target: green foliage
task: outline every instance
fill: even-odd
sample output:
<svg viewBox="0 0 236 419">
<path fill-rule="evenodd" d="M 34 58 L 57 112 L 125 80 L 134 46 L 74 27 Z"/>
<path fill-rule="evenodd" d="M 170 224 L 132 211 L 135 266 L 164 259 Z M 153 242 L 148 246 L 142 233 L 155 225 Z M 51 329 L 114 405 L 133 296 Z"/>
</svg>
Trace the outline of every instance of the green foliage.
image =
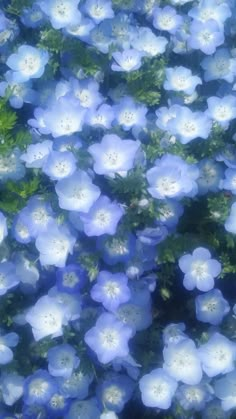
<svg viewBox="0 0 236 419">
<path fill-rule="evenodd" d="M 8 97 L 8 93 L 5 98 L 1 98 L 0 101 L 0 135 L 2 136 L 9 131 L 11 131 L 15 125 L 17 118 L 16 113 L 10 109 L 9 108 L 7 104 Z"/>
<path fill-rule="evenodd" d="M 15 214 L 26 205 L 27 200 L 38 191 L 40 184 L 40 178 L 34 175 L 32 178 L 25 181 L 17 182 L 9 181 L 1 188 L 0 193 L 0 210 L 2 210 L 9 214 Z"/>
<path fill-rule="evenodd" d="M 104 72 L 108 64 L 108 57 L 104 54 L 99 53 L 96 49 L 85 44 L 77 39 L 68 39 L 64 44 L 64 51 L 70 52 L 71 56 L 71 67 L 74 71 L 76 75 L 81 68 L 86 76 L 95 75 L 102 68 Z"/>
<path fill-rule="evenodd" d="M 78 261 L 88 273 L 89 278 L 91 282 L 95 280 L 99 272 L 98 263 L 99 259 L 98 255 L 89 253 L 83 253 L 79 255 Z"/>
<path fill-rule="evenodd" d="M 54 29 L 50 27 L 48 27 L 40 32 L 39 37 L 39 41 L 37 45 L 37 47 L 47 50 L 50 52 L 55 53 L 59 53 L 63 48 L 64 50 L 64 43 L 65 39 L 60 31 Z"/>
<path fill-rule="evenodd" d="M 163 58 L 156 57 L 154 58 L 148 58 L 144 59 L 144 63 L 140 69 L 129 73 L 126 76 L 127 87 L 130 94 L 138 101 L 146 104 L 150 106 L 154 106 L 158 104 L 160 100 L 161 94 L 161 87 L 163 83 L 164 78 L 166 62 Z"/>
<path fill-rule="evenodd" d="M 225 145 L 224 131 L 219 125 L 215 123 L 212 128 L 211 134 L 207 140 L 200 140 L 200 139 L 193 141 L 188 144 L 190 151 L 197 159 L 201 159 L 207 157 L 211 157 L 218 153 L 220 151 L 224 149 Z"/>
<path fill-rule="evenodd" d="M 15 112 L 8 106 L 7 101 L 9 97 L 9 90 L 5 97 L 0 99 L 0 155 L 3 154 L 9 153 L 13 148 L 17 147 L 23 150 L 31 141 L 31 135 L 27 130 L 23 128 L 19 128 L 17 124 L 17 117 Z"/>
<path fill-rule="evenodd" d="M 190 252 L 202 244 L 201 238 L 195 235 L 188 233 L 186 233 L 181 235 L 175 234 L 168 236 L 164 241 L 159 244 L 158 249 L 158 263 L 175 263 L 184 253 L 188 253 Z"/>
<path fill-rule="evenodd" d="M 24 199 L 26 199 L 33 195 L 37 192 L 40 182 L 40 178 L 36 176 L 35 176 L 31 179 L 26 181 L 22 181 L 18 182 L 8 181 L 6 184 L 6 189 L 13 194 L 15 194 L 20 197 Z"/>
<path fill-rule="evenodd" d="M 15 16 L 20 16 L 23 9 L 29 7 L 33 4 L 33 0 L 11 0 L 9 3 L 9 4 L 6 9 L 6 12 L 10 14 L 17 15 Z"/>
<path fill-rule="evenodd" d="M 112 4 L 115 9 L 117 8 L 119 9 L 126 10 L 130 10 L 134 4 L 134 0 L 112 0 Z"/>
<path fill-rule="evenodd" d="M 210 219 L 217 222 L 218 223 L 223 224 L 228 216 L 229 214 L 230 208 L 232 204 L 231 200 L 231 196 L 226 193 L 222 192 L 223 193 L 216 193 L 218 194 L 214 196 L 210 196 L 207 200 L 208 204 L 208 210 Z"/>
<path fill-rule="evenodd" d="M 146 184 L 145 176 L 141 167 L 137 167 L 132 170 L 124 177 L 118 174 L 116 174 L 114 179 L 108 179 L 108 182 L 114 196 L 121 202 L 130 203 L 133 199 L 137 198 L 141 198 Z"/>
</svg>

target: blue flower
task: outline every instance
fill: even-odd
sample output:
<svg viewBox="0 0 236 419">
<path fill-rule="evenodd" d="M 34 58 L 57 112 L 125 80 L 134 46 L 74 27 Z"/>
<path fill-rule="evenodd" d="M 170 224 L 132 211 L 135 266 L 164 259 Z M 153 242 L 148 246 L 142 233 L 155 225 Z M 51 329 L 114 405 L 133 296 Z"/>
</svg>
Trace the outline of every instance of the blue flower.
<svg viewBox="0 0 236 419">
<path fill-rule="evenodd" d="M 6 95 L 7 89 L 10 89 L 9 100 L 10 104 L 13 108 L 18 109 L 22 108 L 24 103 L 34 103 L 36 102 L 37 94 L 32 88 L 31 90 L 31 83 L 30 81 L 22 83 L 18 83 L 13 80 L 14 78 L 14 73 L 11 71 L 7 71 L 5 75 L 5 77 L 6 81 L 1 82 L 0 85 L 0 96 L 4 97 Z"/>
<path fill-rule="evenodd" d="M 15 82 L 23 82 L 27 81 L 32 78 L 40 78 L 44 72 L 45 65 L 49 62 L 49 56 L 48 52 L 44 50 L 38 49 L 34 47 L 26 45 L 22 45 L 18 48 L 18 52 L 13 54 L 9 56 L 6 62 L 7 66 L 13 70 L 12 79 Z"/>
<path fill-rule="evenodd" d="M 101 193 L 99 188 L 93 184 L 91 178 L 85 171 L 79 170 L 66 178 L 59 181 L 56 185 L 55 189 L 59 199 L 59 204 L 60 208 L 69 210 L 74 211 L 79 211 L 87 213 L 95 202 L 99 197 Z"/>
<path fill-rule="evenodd" d="M 99 108 L 95 109 L 90 109 L 90 111 L 86 116 L 86 120 L 87 124 L 93 127 L 97 128 L 101 127 L 102 128 L 110 129 L 113 121 L 114 119 L 114 111 L 112 106 L 106 104 L 102 104 Z"/>
<path fill-rule="evenodd" d="M 226 412 L 231 410 L 230 414 L 234 408 L 235 410 L 236 405 L 235 392 L 236 380 L 236 370 L 235 370 L 227 374 L 226 375 L 215 382 L 214 387 L 215 396 L 221 400 L 221 405 L 224 412 Z M 222 419 L 230 417 L 231 415 L 229 416 L 225 413 L 222 414 Z"/>
<path fill-rule="evenodd" d="M 96 24 L 98 24 L 99 23 L 105 19 L 110 19 L 114 17 L 114 12 L 112 9 L 112 2 L 109 0 L 86 0 L 84 4 L 84 8 L 85 12 L 89 15 L 89 17 L 93 19 Z"/>
<path fill-rule="evenodd" d="M 46 235 L 42 232 L 36 237 L 35 245 L 40 254 L 39 253 L 39 258 L 42 265 L 53 265 L 59 267 L 64 267 L 66 263 L 67 258 L 69 254 L 73 254 L 73 249 L 77 238 L 73 235 L 71 233 L 67 226 L 58 226 L 55 222 L 51 222 L 48 226 L 49 230 Z"/>
<path fill-rule="evenodd" d="M 215 20 L 211 19 L 205 22 L 197 21 L 193 21 L 190 26 L 190 35 L 187 41 L 189 47 L 195 49 L 200 50 L 208 55 L 212 55 L 216 50 L 216 48 L 224 43 L 224 34 L 223 30 Z"/>
<path fill-rule="evenodd" d="M 48 295 L 49 297 L 53 299 L 61 305 L 63 305 L 65 310 L 65 317 L 66 321 L 72 321 L 76 320 L 81 316 L 82 308 L 82 303 L 80 294 L 78 292 L 76 293 L 71 294 L 65 291 L 60 291 L 56 288 L 58 287 L 54 287 L 49 290 Z"/>
<path fill-rule="evenodd" d="M 114 265 L 119 262 L 122 263 L 126 262 L 133 256 L 135 249 L 135 237 L 130 233 L 123 235 L 116 235 L 112 237 L 102 237 L 97 240 L 97 247 L 102 253 L 102 257 L 105 262 L 109 265 Z"/>
<path fill-rule="evenodd" d="M 20 279 L 17 275 L 16 269 L 15 265 L 11 262 L 8 262 L 4 261 L 0 263 L 0 296 L 6 294 L 8 290 L 14 287 L 19 284 L 20 280 Z"/>
<path fill-rule="evenodd" d="M 16 333 L 12 332 L 4 335 L 0 335 L 0 365 L 5 365 L 9 363 L 13 360 L 13 353 L 11 349 L 9 348 L 13 347 L 17 346 L 17 345 L 19 341 L 19 337 Z"/>
<path fill-rule="evenodd" d="M 183 215 L 184 209 L 183 205 L 181 203 L 166 199 L 160 206 L 159 211 L 157 215 L 157 220 L 162 224 L 167 227 L 168 231 L 175 227 L 178 223 L 180 217 Z"/>
<path fill-rule="evenodd" d="M 48 229 L 49 224 L 53 221 L 53 212 L 51 206 L 48 202 L 44 201 L 40 195 L 35 195 L 30 198 L 27 205 L 21 213 L 21 221 L 26 227 L 29 232 L 30 237 L 36 238 L 40 233 L 45 233 Z"/>
<path fill-rule="evenodd" d="M 225 179 L 221 180 L 219 185 L 221 189 L 229 190 L 230 191 L 235 195 L 236 193 L 236 170 L 234 169 L 226 169 L 225 174 Z M 231 217 L 232 219 L 233 222 L 233 217 Z M 233 207 L 234 206 L 232 206 L 231 211 Z M 233 213 L 232 214 L 233 216 Z"/>
<path fill-rule="evenodd" d="M 19 251 L 20 252 L 15 252 L 13 259 L 16 267 L 17 273 L 21 282 L 20 284 L 20 288 L 23 294 L 30 294 L 34 293 L 38 289 L 40 274 L 36 264 L 33 261 L 31 257 L 26 254 L 28 253 L 24 254 L 23 252 Z"/>
<path fill-rule="evenodd" d="M 0 156 L 0 182 L 4 182 L 8 180 L 11 180 L 16 181 L 22 179 L 25 175 L 25 168 L 20 159 L 21 151 L 17 148 L 13 149 L 15 150 L 10 150 L 5 153 L 1 153 Z"/>
<path fill-rule="evenodd" d="M 202 384 L 196 385 L 181 385 L 178 389 L 176 393 L 176 397 L 180 404 L 184 409 L 184 410 L 191 411 L 191 410 L 203 412 L 207 402 L 211 399 L 211 395 L 209 391 L 207 385 Z"/>
<path fill-rule="evenodd" d="M 101 271 L 98 275 L 96 283 L 91 289 L 91 297 L 94 301 L 101 302 L 105 308 L 109 311 L 116 311 L 120 304 L 127 302 L 130 298 L 131 294 L 130 290 L 128 286 L 128 278 L 122 273 L 117 273 L 113 274 L 107 271 Z"/>
<path fill-rule="evenodd" d="M 151 227 L 147 227 L 143 230 L 142 231 L 138 230 L 137 231 L 136 233 L 139 240 L 142 243 L 149 246 L 155 246 L 166 238 L 168 234 L 167 228 L 161 225 L 153 228 Z"/>
<path fill-rule="evenodd" d="M 230 310 L 230 307 L 228 303 L 224 298 L 220 290 L 214 289 L 204 294 L 197 296 L 195 301 L 196 313 L 197 320 L 214 325 L 219 325 L 222 321 L 224 316 L 227 315 Z"/>
<path fill-rule="evenodd" d="M 66 417 L 67 414 L 70 406 L 70 400 L 67 399 L 62 395 L 58 392 L 55 392 L 51 397 L 46 406 L 47 408 L 47 413 L 49 416 L 51 418 Z"/>
<path fill-rule="evenodd" d="M 0 210 L 0 244 L 1 244 L 7 235 L 8 234 L 7 221 L 7 220 L 3 213 Z"/>
<path fill-rule="evenodd" d="M 171 119 L 167 124 L 167 128 L 172 134 L 176 135 L 179 140 L 182 144 L 186 144 L 195 139 L 199 137 L 204 139 L 208 138 L 211 131 L 212 123 L 208 116 L 204 113 L 199 111 L 197 112 L 193 112 L 188 108 L 184 106 L 179 106 L 178 111 L 175 118 Z"/>
<path fill-rule="evenodd" d="M 204 195 L 209 191 L 213 192 L 217 192 L 219 189 L 223 173 L 223 169 L 221 165 L 215 162 L 215 160 L 206 158 L 199 162 L 198 166 L 200 173 L 200 174 L 197 180 L 198 188 L 198 194 L 200 195 Z"/>
<path fill-rule="evenodd" d="M 76 351 L 74 347 L 68 344 L 62 344 L 57 346 L 50 348 L 47 354 L 48 364 L 48 369 L 50 374 L 55 377 L 62 377 L 67 378 L 71 377 L 73 370 L 79 366 L 80 360 L 76 355 Z"/>
<path fill-rule="evenodd" d="M 6 373 L 2 373 L 0 381 L 0 386 L 4 403 L 9 406 L 13 405 L 20 399 L 23 394 L 23 389 L 24 377 L 21 376 L 14 372 L 13 373 L 9 373 L 5 372 Z"/>
<path fill-rule="evenodd" d="M 168 42 L 168 41 L 165 37 L 161 36 L 157 36 L 152 32 L 150 28 L 146 27 L 142 27 L 140 28 L 139 28 L 137 36 L 133 39 L 132 44 L 135 49 L 143 53 L 147 56 L 149 57 L 153 57 L 157 55 L 162 54 L 165 52 Z"/>
<path fill-rule="evenodd" d="M 220 98 L 218 97 L 211 97 L 207 99 L 208 109 L 207 113 L 211 118 L 217 122 L 225 129 L 227 129 L 230 121 L 236 118 L 236 97 L 235 97 L 231 95 L 230 95 L 225 96 Z"/>
<path fill-rule="evenodd" d="M 62 326 L 67 323 L 66 314 L 66 307 L 62 304 L 58 303 L 55 299 L 46 295 L 47 296 L 40 297 L 34 306 L 27 312 L 26 317 L 26 321 L 31 325 L 33 334 L 36 341 L 37 341 L 47 336 L 52 335 L 52 337 L 57 337 L 63 334 Z"/>
<path fill-rule="evenodd" d="M 202 84 L 202 80 L 197 76 L 193 76 L 191 70 L 188 69 L 182 66 L 171 68 L 166 68 L 165 71 L 166 76 L 166 80 L 163 85 L 164 89 L 168 91 L 169 90 L 171 90 L 179 92 L 183 92 L 189 95 L 193 94 L 195 90 L 197 85 L 201 85 Z"/>
<path fill-rule="evenodd" d="M 42 171 L 49 176 L 51 180 L 59 180 L 67 177 L 71 175 L 75 172 L 76 168 L 76 158 L 75 158 L 73 153 L 69 151 L 51 151 L 47 159 L 43 165 Z"/>
<path fill-rule="evenodd" d="M 193 255 L 189 254 L 182 256 L 179 260 L 179 266 L 182 271 L 185 275 L 184 276 L 183 284 L 185 288 L 192 291 L 195 287 L 201 291 L 205 292 L 211 290 L 214 286 L 214 279 L 220 274 L 221 270 L 221 265 L 216 259 L 211 259 L 210 251 L 202 247 L 199 247 L 193 251 Z"/>
<path fill-rule="evenodd" d="M 119 103 L 113 107 L 115 114 L 115 118 L 118 124 L 122 126 L 122 128 L 126 131 L 130 130 L 133 127 L 139 126 L 143 128 L 146 126 L 146 114 L 148 110 L 146 106 L 137 104 L 131 97 L 124 97 Z"/>
<path fill-rule="evenodd" d="M 174 324 L 176 323 L 171 323 L 163 329 L 163 341 L 165 345 L 174 344 L 175 344 L 187 338 L 187 336 L 184 332 L 186 328 L 185 324 L 183 323 Z"/>
<path fill-rule="evenodd" d="M 128 355 L 129 351 L 128 342 L 132 335 L 132 331 L 129 327 L 124 325 L 121 321 L 117 320 L 113 314 L 105 313 L 100 315 L 97 321 L 95 326 L 87 331 L 84 338 L 86 343 L 97 355 L 98 359 L 102 364 L 106 364 L 110 362 L 119 356 L 120 357 Z"/>
<path fill-rule="evenodd" d="M 217 50 L 213 57 L 205 57 L 201 63 L 202 68 L 205 70 L 204 79 L 206 82 L 208 81 L 221 79 L 226 81 L 232 83 L 236 74 L 236 59 L 231 57 L 229 52 L 226 48 L 222 48 Z"/>
<path fill-rule="evenodd" d="M 118 204 L 114 202 L 111 202 L 109 198 L 105 196 L 100 196 L 96 202 L 92 206 L 87 214 L 81 214 L 80 218 L 83 222 L 83 227 L 84 231 L 87 236 L 99 236 L 105 234 L 115 235 L 118 223 L 124 214 L 123 208 Z"/>
<path fill-rule="evenodd" d="M 82 401 L 80 401 L 76 400 L 72 402 L 68 413 L 66 417 L 66 419 L 78 419 L 79 417 L 89 419 L 100 419 L 100 415 L 101 413 L 99 409 L 98 410 L 97 402 L 95 398 L 91 398 L 93 399 L 89 399 Z"/>
<path fill-rule="evenodd" d="M 177 381 L 161 368 L 153 369 L 149 374 L 143 376 L 139 382 L 140 391 L 143 404 L 148 407 L 153 407 L 161 409 L 169 409 L 170 407 L 177 388 Z"/>
<path fill-rule="evenodd" d="M 202 22 L 206 22 L 210 19 L 212 19 L 222 25 L 224 24 L 225 20 L 229 18 L 232 14 L 229 5 L 225 2 L 218 3 L 214 0 L 202 0 L 198 5 L 190 9 L 188 13 L 189 16 L 197 20 Z"/>
<path fill-rule="evenodd" d="M 56 275 L 57 280 L 56 284 L 59 291 L 64 292 L 70 293 L 74 294 L 75 292 L 80 290 L 84 287 L 88 280 L 88 275 L 84 268 L 82 266 L 74 264 L 70 264 L 65 267 L 57 270 Z"/>
<path fill-rule="evenodd" d="M 224 149 L 217 154 L 216 157 L 216 161 L 223 162 L 224 162 L 227 167 L 236 169 L 236 153 L 235 146 L 232 144 L 226 144 Z"/>
<path fill-rule="evenodd" d="M 112 374 L 111 377 L 104 377 L 101 383 L 98 384 L 96 391 L 97 397 L 100 404 L 102 408 L 113 411 L 119 414 L 123 410 L 125 405 L 131 397 L 135 387 L 134 381 L 125 375 L 117 374 Z"/>
<path fill-rule="evenodd" d="M 163 366 L 164 370 L 168 372 L 171 377 L 178 381 L 181 381 L 186 384 L 192 385 L 199 384 L 202 378 L 202 374 L 201 361 L 200 362 L 198 351 L 193 341 L 187 338 L 182 340 L 177 343 L 170 344 L 164 348 L 163 352 L 164 362 Z"/>
<path fill-rule="evenodd" d="M 20 18 L 21 22 L 27 27 L 32 28 L 37 28 L 43 23 L 44 19 L 44 14 L 41 9 L 39 5 L 36 3 L 37 4 L 33 4 L 31 7 L 25 8 L 23 9 Z"/>
<path fill-rule="evenodd" d="M 220 374 L 225 374 L 234 370 L 234 362 L 236 359 L 236 353 L 235 344 L 228 339 L 223 335 L 217 332 L 212 335 L 207 343 L 201 345 L 198 351 L 200 360 L 201 360 L 203 371 L 210 377 L 214 377 Z"/>
<path fill-rule="evenodd" d="M 169 154 L 165 154 L 162 158 L 155 161 L 155 166 L 147 171 L 146 175 L 149 185 L 148 191 L 154 198 L 161 199 L 171 198 L 180 199 L 185 196 L 189 196 L 192 197 L 196 195 L 197 191 L 197 185 L 196 180 L 199 175 L 199 171 L 195 165 L 188 165 L 181 157 Z"/>
<path fill-rule="evenodd" d="M 153 318 L 152 316 L 151 305 L 149 302 L 146 304 L 141 304 L 134 299 L 136 298 L 132 298 L 126 303 L 121 304 L 117 309 L 115 315 L 123 324 L 128 326 L 132 331 L 132 336 L 134 336 L 137 331 L 141 331 L 146 329 L 151 326 Z"/>
<path fill-rule="evenodd" d="M 40 0 L 38 3 L 42 10 L 49 18 L 52 25 L 54 29 L 60 29 L 71 25 L 78 24 L 80 21 L 81 15 L 77 7 L 78 7 L 79 0 L 47 0 L 49 1 Z"/>
<path fill-rule="evenodd" d="M 99 90 L 100 85 L 97 81 L 91 78 L 87 78 L 82 80 L 78 80 L 78 79 L 73 78 L 71 79 L 70 80 L 70 91 L 83 108 L 88 109 L 94 108 L 98 106 L 102 103 L 104 99 Z"/>
<path fill-rule="evenodd" d="M 27 217 L 28 213 L 27 208 L 24 208 L 14 217 L 12 227 L 12 235 L 15 240 L 20 243 L 29 243 L 32 239 L 32 237 L 29 228 L 27 224 Z"/>
<path fill-rule="evenodd" d="M 66 398 L 75 398 L 79 400 L 82 400 L 88 397 L 89 391 L 89 387 L 92 382 L 94 378 L 92 373 L 90 370 L 85 372 L 85 371 L 79 368 L 77 368 L 72 374 L 69 378 L 65 378 L 59 377 L 57 378 L 57 382 L 60 393 L 61 394 Z"/>
<path fill-rule="evenodd" d="M 49 109 L 44 112 L 44 123 L 47 129 L 48 133 L 51 133 L 54 138 L 67 135 L 71 135 L 82 130 L 82 126 L 84 121 L 85 111 L 81 106 L 78 100 L 66 97 L 60 97 L 57 102 L 52 105 Z"/>
<path fill-rule="evenodd" d="M 183 18 L 179 15 L 176 13 L 176 9 L 169 6 L 165 6 L 164 8 L 155 7 L 153 14 L 153 26 L 157 29 L 161 31 L 166 31 L 172 34 L 174 34 L 179 28 L 182 24 L 183 22 Z"/>
<path fill-rule="evenodd" d="M 115 61 L 111 66 L 112 70 L 120 72 L 120 71 L 129 72 L 136 70 L 140 68 L 142 64 L 141 60 L 143 56 L 143 53 L 134 49 L 127 49 L 122 52 L 114 52 L 112 55 Z"/>
<path fill-rule="evenodd" d="M 135 156 L 140 146 L 140 142 L 132 140 L 124 140 L 114 134 L 106 134 L 103 138 L 100 144 L 94 144 L 88 147 L 88 151 L 92 156 L 95 162 L 94 165 L 94 171 L 98 174 L 109 175 L 113 175 L 120 172 L 126 172 L 133 168 Z"/>
<path fill-rule="evenodd" d="M 26 378 L 24 384 L 24 402 L 28 405 L 43 405 L 49 401 L 51 397 L 56 391 L 56 383 L 47 371 L 43 370 L 38 370 L 31 375 Z"/>
<path fill-rule="evenodd" d="M 28 146 L 25 153 L 21 154 L 21 160 L 25 163 L 25 167 L 28 167 L 37 169 L 41 169 L 49 154 L 52 150 L 52 148 L 53 142 L 49 140 L 45 140 L 40 143 L 32 144 L 28 145 Z"/>
</svg>

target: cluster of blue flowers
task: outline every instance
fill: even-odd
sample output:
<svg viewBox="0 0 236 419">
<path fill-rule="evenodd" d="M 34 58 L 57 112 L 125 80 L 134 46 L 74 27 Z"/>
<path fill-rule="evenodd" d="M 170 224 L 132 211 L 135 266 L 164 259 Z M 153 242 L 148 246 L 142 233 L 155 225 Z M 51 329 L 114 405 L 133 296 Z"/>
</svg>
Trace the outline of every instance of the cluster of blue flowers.
<svg viewBox="0 0 236 419">
<path fill-rule="evenodd" d="M 158 417 L 180 419 L 201 418 L 205 419 L 230 418 L 236 409 L 236 306 L 235 293 L 236 255 L 236 50 L 234 42 L 236 34 L 236 5 L 234 0 L 14 0 L 2 0 L 3 7 L 0 13 L 0 307 L 0 419 L 44 419 L 48 418 L 85 419 L 151 418 Z"/>
</svg>

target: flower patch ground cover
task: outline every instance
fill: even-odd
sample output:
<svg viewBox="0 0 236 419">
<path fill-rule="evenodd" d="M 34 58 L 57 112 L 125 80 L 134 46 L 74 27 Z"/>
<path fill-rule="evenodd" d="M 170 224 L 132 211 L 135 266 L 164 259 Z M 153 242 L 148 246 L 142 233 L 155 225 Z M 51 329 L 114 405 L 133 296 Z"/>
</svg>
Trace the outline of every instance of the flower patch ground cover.
<svg viewBox="0 0 236 419">
<path fill-rule="evenodd" d="M 0 373 L 0 418 L 25 419 L 150 419 L 158 417 L 165 419 L 232 419 L 236 417 L 236 95 L 236 5 L 234 0 L 2 0 L 0 6 Z"/>
</svg>

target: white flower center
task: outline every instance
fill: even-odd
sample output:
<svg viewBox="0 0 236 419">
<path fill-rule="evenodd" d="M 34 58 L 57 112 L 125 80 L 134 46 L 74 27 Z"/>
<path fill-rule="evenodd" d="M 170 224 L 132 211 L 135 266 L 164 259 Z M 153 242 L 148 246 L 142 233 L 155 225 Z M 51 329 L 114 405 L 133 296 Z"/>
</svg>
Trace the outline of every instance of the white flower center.
<svg viewBox="0 0 236 419">
<path fill-rule="evenodd" d="M 195 122 L 190 120 L 191 121 L 186 121 L 182 124 L 181 129 L 182 133 L 192 135 L 197 133 L 198 131 L 197 126 Z"/>
<path fill-rule="evenodd" d="M 201 402 L 202 398 L 202 396 L 199 390 L 195 388 L 196 389 L 192 388 L 194 389 L 188 389 L 186 393 L 185 394 L 186 399 L 191 403 L 194 402 Z"/>
<path fill-rule="evenodd" d="M 137 120 L 135 112 L 129 111 L 130 110 L 125 110 L 120 114 L 119 119 L 121 124 L 133 125 L 134 124 L 138 121 Z"/>
<path fill-rule="evenodd" d="M 74 117 L 74 120 L 70 115 L 66 115 L 62 117 L 61 117 L 59 121 L 58 120 L 58 124 L 61 129 L 61 134 L 65 134 L 65 135 L 70 133 L 76 131 L 77 127 L 77 123 Z"/>
<path fill-rule="evenodd" d="M 107 296 L 111 298 L 116 298 L 120 293 L 120 289 L 117 283 L 113 281 L 108 281 L 104 287 L 104 290 Z"/>
<path fill-rule="evenodd" d="M 61 21 L 68 20 L 72 15 L 72 9 L 70 4 L 68 1 L 58 0 L 54 5 L 54 6 L 51 11 L 51 15 L 55 18 Z"/>
<path fill-rule="evenodd" d="M 98 210 L 95 215 L 95 224 L 96 224 L 100 227 L 106 227 L 110 225 L 112 217 L 110 213 L 103 209 L 102 210 Z"/>
<path fill-rule="evenodd" d="M 217 120 L 223 120 L 228 119 L 230 118 L 232 113 L 230 108 L 226 106 L 222 105 L 219 105 L 215 110 L 214 115 Z"/>
<path fill-rule="evenodd" d="M 106 389 L 103 394 L 103 399 L 105 403 L 107 402 L 111 403 L 115 405 L 121 403 L 124 392 L 118 387 L 114 385 Z"/>
<path fill-rule="evenodd" d="M 165 383 L 158 381 L 160 380 L 155 380 L 157 381 L 152 384 L 151 391 L 152 395 L 158 400 L 159 399 L 163 399 L 168 393 L 168 385 Z"/>
<path fill-rule="evenodd" d="M 64 161 L 57 162 L 53 168 L 53 171 L 55 175 L 60 176 L 65 176 L 69 174 L 70 172 L 71 167 L 68 161 L 64 160 Z"/>
<path fill-rule="evenodd" d="M 196 278 L 201 280 L 206 278 L 206 277 L 208 273 L 208 266 L 206 262 L 202 261 L 194 261 L 191 267 L 191 275 Z"/>
<path fill-rule="evenodd" d="M 175 178 L 164 176 L 166 177 L 159 178 L 157 181 L 156 187 L 159 192 L 164 195 L 168 195 L 166 196 L 172 195 L 178 192 L 180 188 L 180 187 L 176 179 L 173 179 Z"/>
<path fill-rule="evenodd" d="M 105 15 L 105 11 L 103 6 L 98 4 L 99 3 L 95 3 L 90 9 L 90 15 L 95 17 L 96 18 L 100 18 L 104 16 Z"/>
<path fill-rule="evenodd" d="M 230 66 L 230 61 L 223 58 L 216 58 L 213 64 L 215 72 L 217 76 L 222 76 L 226 74 L 229 70 Z"/>
<path fill-rule="evenodd" d="M 69 272 L 71 273 L 65 273 L 63 276 L 63 285 L 68 286 L 66 287 L 73 288 L 78 282 L 79 284 L 79 280 L 78 276 L 73 272 Z"/>
<path fill-rule="evenodd" d="M 43 225 L 47 224 L 49 217 L 46 211 L 42 208 L 38 208 L 31 214 L 34 222 L 37 224 L 43 224 Z"/>
<path fill-rule="evenodd" d="M 206 29 L 207 30 L 202 31 L 198 36 L 201 43 L 204 44 L 210 44 L 213 39 L 213 35 L 210 31 Z"/>
<path fill-rule="evenodd" d="M 109 328 L 106 328 L 100 332 L 100 338 L 101 344 L 104 349 L 109 349 L 113 350 L 117 348 L 119 346 L 120 342 L 120 340 L 118 332 L 114 330 Z"/>
<path fill-rule="evenodd" d="M 50 400 L 49 402 L 51 407 L 57 409 L 63 408 L 65 404 L 64 397 L 58 394 L 54 394 Z"/>
<path fill-rule="evenodd" d="M 39 69 L 41 64 L 41 61 L 39 56 L 27 54 L 20 62 L 19 65 L 20 71 L 24 74 L 28 76 L 34 75 Z"/>
<path fill-rule="evenodd" d="M 41 397 L 45 395 L 43 394 L 46 394 L 48 390 L 49 384 L 43 380 L 39 378 L 32 381 L 29 386 L 29 391 L 30 395 L 38 397 Z"/>
<path fill-rule="evenodd" d="M 158 17 L 158 23 L 160 28 L 164 30 L 168 30 L 172 29 L 174 25 L 174 21 L 173 17 L 167 14 L 162 14 L 162 15 Z"/>
</svg>

